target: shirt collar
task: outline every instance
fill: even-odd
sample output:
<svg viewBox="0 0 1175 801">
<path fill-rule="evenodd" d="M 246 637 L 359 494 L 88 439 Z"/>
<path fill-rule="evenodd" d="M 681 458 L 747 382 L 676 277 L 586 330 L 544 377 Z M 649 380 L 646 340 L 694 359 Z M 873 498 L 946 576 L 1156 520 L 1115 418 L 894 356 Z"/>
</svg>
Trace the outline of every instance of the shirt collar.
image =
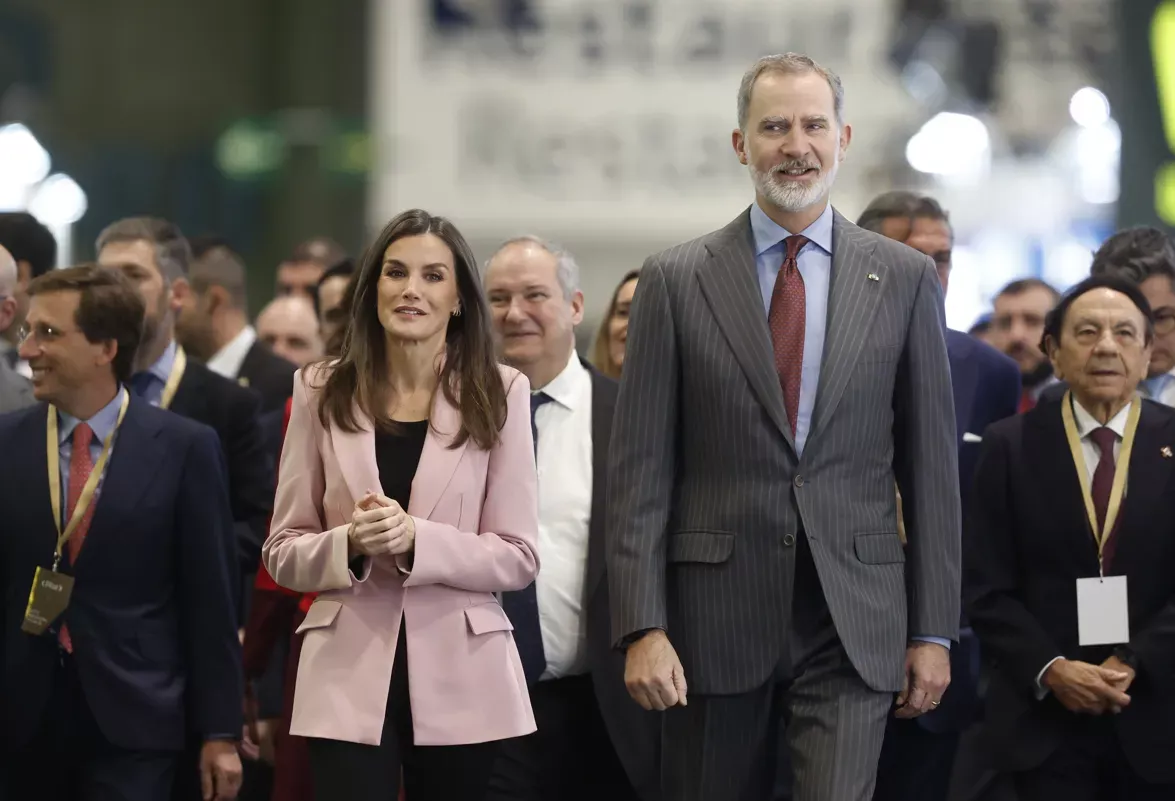
<svg viewBox="0 0 1175 801">
<path fill-rule="evenodd" d="M 170 376 L 175 360 L 177 350 L 177 346 L 174 338 L 168 345 L 160 357 L 147 371 L 148 373 L 166 384 Z"/>
<path fill-rule="evenodd" d="M 1086 439 L 1095 430 L 1103 426 L 1073 396 L 1072 401 L 1075 421 L 1080 439 Z M 1124 438 L 1128 418 L 1132 404 L 1139 401 L 1135 400 L 1125 406 L 1106 424 L 1120 439 Z"/>
<path fill-rule="evenodd" d="M 561 405 L 571 410 L 575 409 L 577 403 L 582 396 L 580 392 L 582 381 L 588 377 L 587 372 L 573 347 L 566 366 L 553 380 L 539 390 Z"/>
<path fill-rule="evenodd" d="M 250 325 L 246 325 L 238 334 L 209 359 L 206 365 L 209 369 L 227 378 L 235 380 L 239 375 L 244 360 L 257 339 L 256 330 Z"/>
<path fill-rule="evenodd" d="M 120 388 L 113 399 L 105 406 L 85 422 L 89 425 L 96 441 L 103 442 L 116 426 L 125 389 Z M 58 429 L 59 437 L 59 444 L 63 443 L 71 437 L 74 430 L 81 420 L 58 409 L 59 423 Z"/>
<path fill-rule="evenodd" d="M 779 245 L 782 241 L 793 234 L 785 229 L 769 218 L 757 202 L 751 204 L 750 219 L 754 239 L 756 256 L 761 255 L 768 250 Z M 833 209 L 829 203 L 820 216 L 803 231 L 798 232 L 827 253 L 832 254 Z"/>
</svg>

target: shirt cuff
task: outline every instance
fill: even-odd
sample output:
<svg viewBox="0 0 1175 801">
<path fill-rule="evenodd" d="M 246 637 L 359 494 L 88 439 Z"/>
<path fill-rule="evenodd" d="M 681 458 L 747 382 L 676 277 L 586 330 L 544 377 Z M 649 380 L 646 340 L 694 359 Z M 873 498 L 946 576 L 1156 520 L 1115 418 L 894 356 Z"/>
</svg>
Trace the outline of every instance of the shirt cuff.
<svg viewBox="0 0 1175 801">
<path fill-rule="evenodd" d="M 1035 682 L 1036 688 L 1035 694 L 1037 700 L 1043 700 L 1050 692 L 1047 687 L 1043 686 L 1042 681 L 1044 676 L 1050 667 L 1056 662 L 1064 657 L 1058 656 L 1047 662 L 1037 675 Z"/>
<path fill-rule="evenodd" d="M 951 641 L 945 638 L 929 636 L 915 636 L 910 639 L 917 642 L 925 642 L 939 645 L 950 651 L 951 647 Z"/>
</svg>

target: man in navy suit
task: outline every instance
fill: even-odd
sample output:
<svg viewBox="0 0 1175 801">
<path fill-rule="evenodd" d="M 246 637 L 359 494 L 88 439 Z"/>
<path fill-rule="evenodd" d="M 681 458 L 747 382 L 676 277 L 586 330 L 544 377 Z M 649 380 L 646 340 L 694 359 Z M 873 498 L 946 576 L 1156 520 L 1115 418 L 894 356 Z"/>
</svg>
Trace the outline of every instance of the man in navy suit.
<svg viewBox="0 0 1175 801">
<path fill-rule="evenodd" d="M 944 801 L 948 791 L 952 766 L 960 733 L 974 721 L 978 710 L 979 653 L 976 637 L 963 620 L 959 643 L 951 647 L 951 683 L 938 710 L 912 720 L 890 719 L 881 755 L 874 801 Z M 972 480 L 982 434 L 989 424 L 1016 414 L 1021 389 L 1020 372 L 1015 362 L 965 333 L 948 329 L 945 334 L 949 357 L 957 425 L 960 482 L 964 517 L 970 500 Z M 897 190 L 877 197 L 862 214 L 857 225 L 901 242 L 935 259 L 944 294 L 948 287 L 953 236 L 948 216 L 936 200 Z"/>
<path fill-rule="evenodd" d="M 144 303 L 135 287 L 120 272 L 86 265 L 50 272 L 29 284 L 30 307 L 19 353 L 31 366 L 37 405 L 0 417 L 0 445 L 5 471 L 0 487 L 0 579 L 3 583 L 3 629 L 0 638 L 3 761 L 0 794 L 51 801 L 154 801 L 169 798 L 188 731 L 199 731 L 203 739 L 200 766 L 206 799 L 234 799 L 242 773 L 236 743 L 242 730 L 241 658 L 233 602 L 237 567 L 224 464 L 213 430 L 155 407 L 125 390 L 143 327 Z M 52 586 L 73 586 L 63 613 L 38 620 L 26 608 L 48 609 L 29 590 L 49 569 Z"/>
</svg>

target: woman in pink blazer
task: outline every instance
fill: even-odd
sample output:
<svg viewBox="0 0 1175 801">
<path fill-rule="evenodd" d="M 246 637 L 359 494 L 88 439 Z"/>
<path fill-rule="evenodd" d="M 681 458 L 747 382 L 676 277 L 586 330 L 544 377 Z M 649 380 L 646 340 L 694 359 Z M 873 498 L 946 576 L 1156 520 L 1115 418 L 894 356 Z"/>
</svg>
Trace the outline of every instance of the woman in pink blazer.
<svg viewBox="0 0 1175 801">
<path fill-rule="evenodd" d="M 476 801 L 485 793 L 499 741 L 536 731 L 526 684 L 510 623 L 493 593 L 525 588 L 538 574 L 536 481 L 529 407 L 529 385 L 524 375 L 496 364 L 487 311 L 471 249 L 450 222 L 418 210 L 403 213 L 386 226 L 360 265 L 348 335 L 338 362 L 307 367 L 295 380 L 290 423 L 283 449 L 271 532 L 263 551 L 264 564 L 277 583 L 294 591 L 319 593 L 299 630 L 304 633 L 290 732 L 309 738 L 316 798 L 326 801 L 395 801 L 402 770 L 406 795 L 413 801 Z"/>
</svg>

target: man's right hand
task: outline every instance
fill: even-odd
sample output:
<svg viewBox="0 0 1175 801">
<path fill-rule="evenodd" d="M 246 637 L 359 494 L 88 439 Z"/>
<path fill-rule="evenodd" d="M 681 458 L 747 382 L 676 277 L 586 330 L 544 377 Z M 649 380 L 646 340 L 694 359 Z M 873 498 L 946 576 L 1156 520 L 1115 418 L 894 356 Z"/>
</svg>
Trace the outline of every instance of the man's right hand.
<svg viewBox="0 0 1175 801">
<path fill-rule="evenodd" d="M 628 647 L 626 654 L 625 683 L 632 698 L 644 709 L 662 711 L 679 704 L 683 706 L 687 705 L 687 685 L 681 663 L 665 632 L 659 629 L 650 631 Z"/>
<path fill-rule="evenodd" d="M 1073 712 L 1098 715 L 1108 711 L 1116 711 L 1130 704 L 1130 696 L 1115 686 L 1129 677 L 1127 673 L 1079 661 L 1059 659 L 1048 668 L 1042 682 L 1066 708 Z"/>
</svg>

